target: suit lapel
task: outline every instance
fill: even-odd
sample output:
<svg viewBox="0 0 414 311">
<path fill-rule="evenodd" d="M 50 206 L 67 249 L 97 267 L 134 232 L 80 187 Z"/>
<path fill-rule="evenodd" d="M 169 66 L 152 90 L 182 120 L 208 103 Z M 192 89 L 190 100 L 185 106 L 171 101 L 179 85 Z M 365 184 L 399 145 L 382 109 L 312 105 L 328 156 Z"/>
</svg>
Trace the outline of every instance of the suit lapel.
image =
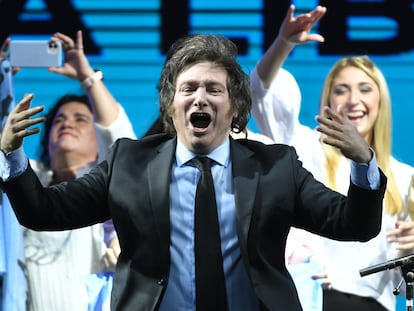
<svg viewBox="0 0 414 311">
<path fill-rule="evenodd" d="M 156 228 L 159 238 L 162 258 L 163 258 L 165 266 L 168 266 L 169 257 L 170 233 L 170 215 L 169 211 L 170 205 L 170 198 L 169 193 L 170 187 L 172 163 L 174 159 L 176 144 L 176 139 L 172 139 L 161 145 L 157 153 L 152 161 L 148 165 L 149 194 L 155 218 Z M 235 196 L 236 216 L 238 227 L 238 232 L 243 235 L 243 240 L 247 240 L 248 232 L 250 227 L 256 194 L 259 177 L 256 168 L 258 164 L 253 158 L 254 153 L 241 145 L 231 140 L 232 170 Z M 241 247 L 245 248 L 245 243 L 241 243 Z"/>
<path fill-rule="evenodd" d="M 232 165 L 232 170 L 235 194 L 236 216 L 239 234 L 242 233 L 245 241 L 247 238 L 252 216 L 256 194 L 259 179 L 257 170 L 256 169 L 257 163 L 253 158 L 253 152 L 232 140 L 231 147 Z M 243 248 L 243 243 L 240 244 Z"/>
<path fill-rule="evenodd" d="M 168 256 L 170 241 L 170 215 L 169 211 L 170 207 L 170 195 L 169 197 L 170 187 L 172 162 L 174 158 L 176 145 L 176 139 L 172 139 L 161 145 L 154 158 L 148 165 L 149 194 L 154 214 L 156 226 L 156 230 L 159 236 L 161 250 L 162 260 L 166 260 L 164 267 L 168 267 L 169 255 Z"/>
</svg>

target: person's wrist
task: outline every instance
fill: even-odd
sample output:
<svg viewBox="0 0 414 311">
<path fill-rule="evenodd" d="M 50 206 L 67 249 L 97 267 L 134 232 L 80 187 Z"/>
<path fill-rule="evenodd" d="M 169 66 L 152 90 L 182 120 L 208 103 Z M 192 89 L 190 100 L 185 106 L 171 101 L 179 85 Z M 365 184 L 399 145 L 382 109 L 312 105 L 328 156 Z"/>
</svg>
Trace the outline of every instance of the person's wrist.
<svg viewBox="0 0 414 311">
<path fill-rule="evenodd" d="M 95 72 L 84 79 L 80 82 L 81 86 L 84 90 L 88 90 L 90 88 L 97 82 L 103 79 L 103 75 L 102 71 L 95 71 Z"/>
<path fill-rule="evenodd" d="M 278 41 L 284 45 L 290 48 L 294 47 L 296 44 L 296 43 L 291 41 L 282 35 L 279 35 L 278 37 Z"/>
<path fill-rule="evenodd" d="M 13 148 L 10 144 L 0 143 L 0 153 L 1 151 L 4 155 L 8 155 L 11 152 L 13 151 Z M 0 136 L 1 138 L 1 134 Z"/>
</svg>

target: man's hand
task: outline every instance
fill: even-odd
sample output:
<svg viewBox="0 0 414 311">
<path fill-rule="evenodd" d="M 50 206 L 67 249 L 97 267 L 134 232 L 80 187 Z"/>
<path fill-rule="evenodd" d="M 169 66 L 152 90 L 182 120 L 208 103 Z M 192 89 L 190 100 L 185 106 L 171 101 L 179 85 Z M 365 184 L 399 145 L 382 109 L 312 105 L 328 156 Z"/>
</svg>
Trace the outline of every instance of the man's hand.
<svg viewBox="0 0 414 311">
<path fill-rule="evenodd" d="M 316 130 L 326 135 L 322 138 L 322 142 L 335 147 L 339 148 L 344 156 L 358 163 L 368 163 L 373 158 L 368 144 L 362 137 L 353 123 L 349 121 L 345 114 L 338 113 L 329 107 L 325 107 L 324 112 L 326 116 L 317 116 L 316 119 L 319 123 Z"/>
<path fill-rule="evenodd" d="M 8 117 L 1 136 L 0 143 L 0 150 L 6 154 L 21 147 L 23 143 L 23 139 L 28 136 L 38 133 L 41 128 L 28 128 L 34 125 L 44 122 L 45 118 L 44 117 L 30 118 L 42 111 L 43 111 L 44 107 L 40 105 L 29 109 L 31 101 L 33 98 L 33 94 L 26 94 L 11 112 Z"/>
</svg>

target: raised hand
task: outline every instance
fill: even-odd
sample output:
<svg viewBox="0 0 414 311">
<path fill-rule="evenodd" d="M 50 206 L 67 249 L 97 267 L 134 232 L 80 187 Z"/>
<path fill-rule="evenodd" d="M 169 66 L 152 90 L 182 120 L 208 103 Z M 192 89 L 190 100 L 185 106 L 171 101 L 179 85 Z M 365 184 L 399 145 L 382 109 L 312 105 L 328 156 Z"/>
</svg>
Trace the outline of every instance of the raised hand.
<svg viewBox="0 0 414 311">
<path fill-rule="evenodd" d="M 61 33 L 55 33 L 51 40 L 56 41 L 61 41 L 64 53 L 64 63 L 62 67 L 50 67 L 48 71 L 63 75 L 76 80 L 82 81 L 86 78 L 92 75 L 94 71 L 91 67 L 87 58 L 84 53 L 83 44 L 82 31 L 79 30 L 76 35 L 76 44 L 73 39 L 66 35 Z"/>
<path fill-rule="evenodd" d="M 280 28 L 279 32 L 279 36 L 281 39 L 293 44 L 300 44 L 312 41 L 319 42 L 323 42 L 324 38 L 321 34 L 311 34 L 310 31 L 315 24 L 317 22 L 323 17 L 326 12 L 326 7 L 318 6 L 313 10 L 307 13 L 299 15 L 296 17 L 294 17 L 295 6 L 292 4 L 289 8 L 285 18 Z"/>
<path fill-rule="evenodd" d="M 322 137 L 322 142 L 335 147 L 339 148 L 344 156 L 358 163 L 367 163 L 371 160 L 372 156 L 369 146 L 359 133 L 355 126 L 347 117 L 344 113 L 339 113 L 329 107 L 325 107 L 324 110 L 325 116 L 318 115 L 316 119 L 319 123 L 316 130 L 326 135 Z"/>
<path fill-rule="evenodd" d="M 310 34 L 310 31 L 317 21 L 321 19 L 326 12 L 326 7 L 318 6 L 313 10 L 307 13 L 294 17 L 295 6 L 291 4 L 288 10 L 279 30 L 278 35 L 260 60 L 257 67 L 257 73 L 265 88 L 269 87 L 281 67 L 293 48 L 298 44 L 301 44 L 312 41 L 319 42 L 323 42 L 324 38 L 319 34 Z"/>
<path fill-rule="evenodd" d="M 23 98 L 10 113 L 2 132 L 0 142 L 0 150 L 6 153 L 8 153 L 17 149 L 22 146 L 25 137 L 38 133 L 41 129 L 37 127 L 31 129 L 30 127 L 45 121 L 45 117 L 30 118 L 33 116 L 44 110 L 44 106 L 37 106 L 30 109 L 30 105 L 33 98 L 33 94 L 26 94 Z"/>
</svg>

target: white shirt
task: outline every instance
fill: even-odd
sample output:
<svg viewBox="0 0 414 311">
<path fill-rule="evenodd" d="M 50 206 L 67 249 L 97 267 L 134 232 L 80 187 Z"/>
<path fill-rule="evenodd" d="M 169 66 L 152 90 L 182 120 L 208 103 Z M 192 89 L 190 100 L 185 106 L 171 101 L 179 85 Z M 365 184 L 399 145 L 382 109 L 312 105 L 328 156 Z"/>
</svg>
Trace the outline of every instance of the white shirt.
<svg viewBox="0 0 414 311">
<path fill-rule="evenodd" d="M 278 143 L 286 143 L 294 146 L 303 165 L 318 179 L 323 182 L 325 179 L 323 166 L 325 157 L 319 139 L 319 133 L 299 123 L 299 117 L 301 97 L 299 88 L 293 76 L 285 70 L 281 69 L 269 88 L 265 90 L 255 70 L 250 75 L 253 100 L 252 114 L 260 131 Z M 394 228 L 397 217 L 384 213 L 381 232 L 378 236 L 366 243 L 356 242 L 340 242 L 322 238 L 318 239 L 320 244 L 315 246 L 315 251 L 320 253 L 327 260 L 330 269 L 333 288 L 356 295 L 373 297 L 389 310 L 395 310 L 396 299 L 392 291 L 402 277 L 398 268 L 373 274 L 362 278 L 359 274 L 359 270 L 401 256 L 387 240 L 385 233 Z M 405 201 L 410 185 L 411 177 L 414 173 L 414 168 L 391 158 L 392 169 L 397 180 L 399 190 Z M 337 175 L 337 184 L 339 192 L 346 193 L 349 185 L 349 161 L 344 158 L 340 163 Z M 399 217 L 404 219 L 408 216 L 404 213 Z"/>
</svg>

